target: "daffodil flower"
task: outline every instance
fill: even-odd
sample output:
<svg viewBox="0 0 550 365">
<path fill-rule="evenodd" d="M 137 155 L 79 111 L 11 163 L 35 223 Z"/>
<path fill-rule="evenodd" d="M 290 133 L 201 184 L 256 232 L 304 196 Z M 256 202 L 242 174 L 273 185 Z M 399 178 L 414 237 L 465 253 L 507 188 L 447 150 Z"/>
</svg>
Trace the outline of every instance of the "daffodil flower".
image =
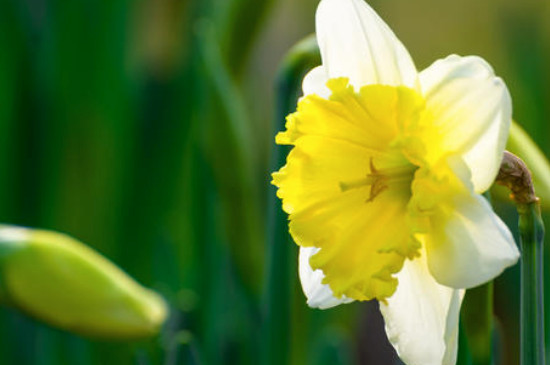
<svg viewBox="0 0 550 365">
<path fill-rule="evenodd" d="M 286 131 L 277 134 L 276 143 L 293 145 L 285 166 L 272 177 L 290 220 L 290 232 L 300 248 L 299 271 L 303 289 L 311 307 L 326 308 L 356 300 L 379 300 L 389 339 L 402 359 L 409 365 L 454 364 L 456 360 L 458 317 L 464 290 L 489 281 L 518 261 L 519 252 L 508 229 L 481 195 L 493 183 L 499 168 L 511 121 L 511 100 L 505 84 L 482 58 L 451 56 L 437 61 L 422 72 L 418 72 L 407 50 L 375 12 L 363 0 L 321 0 L 316 15 L 317 37 L 323 64 L 311 70 L 303 80 L 303 95 L 295 112 L 287 117 Z"/>
</svg>

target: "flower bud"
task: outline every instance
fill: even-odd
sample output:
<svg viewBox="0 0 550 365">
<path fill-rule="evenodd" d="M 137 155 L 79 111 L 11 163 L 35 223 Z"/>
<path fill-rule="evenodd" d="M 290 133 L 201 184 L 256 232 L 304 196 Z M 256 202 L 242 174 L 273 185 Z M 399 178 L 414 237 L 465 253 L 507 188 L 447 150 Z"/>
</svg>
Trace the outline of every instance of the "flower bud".
<svg viewBox="0 0 550 365">
<path fill-rule="evenodd" d="M 37 230 L 11 226 L 0 226 L 0 298 L 7 303 L 48 324 L 73 332 L 95 337 L 112 338 L 134 338 L 153 335 L 158 332 L 167 315 L 167 309 L 164 300 L 156 293 L 143 287 L 112 263 L 89 247 L 66 235 L 51 231 Z"/>
</svg>

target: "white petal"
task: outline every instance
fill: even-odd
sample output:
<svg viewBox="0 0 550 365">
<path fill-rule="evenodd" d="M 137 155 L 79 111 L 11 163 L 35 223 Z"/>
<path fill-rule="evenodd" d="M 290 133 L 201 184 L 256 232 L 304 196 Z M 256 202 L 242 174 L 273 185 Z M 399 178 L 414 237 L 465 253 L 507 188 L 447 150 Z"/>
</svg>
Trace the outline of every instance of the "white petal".
<svg viewBox="0 0 550 365">
<path fill-rule="evenodd" d="M 313 271 L 309 263 L 310 257 L 314 255 L 319 249 L 315 247 L 300 247 L 299 256 L 299 274 L 303 291 L 306 296 L 308 306 L 315 308 L 326 309 L 342 304 L 351 302 L 354 300 L 344 296 L 341 298 L 336 298 L 328 284 L 321 284 L 324 277 L 323 273 L 320 269 Z"/>
<path fill-rule="evenodd" d="M 316 15 L 316 22 L 317 38 L 321 53 L 323 64 L 327 71 L 330 78 L 341 77 L 348 77 L 352 85 L 358 88 L 368 84 L 385 84 L 394 86 L 403 85 L 413 88 L 417 88 L 417 72 L 413 62 L 408 52 L 392 31 L 367 3 L 362 0 L 321 0 Z"/>
<path fill-rule="evenodd" d="M 331 93 L 331 92 L 326 85 L 328 78 L 327 72 L 323 66 L 318 66 L 309 71 L 304 78 L 302 83 L 302 87 L 304 96 L 315 94 L 324 98 L 328 99 Z"/>
<path fill-rule="evenodd" d="M 465 291 L 453 289 L 438 284 L 430 274 L 425 262 L 425 254 L 421 258 L 406 261 L 403 268 L 397 275 L 399 282 L 397 289 L 393 296 L 387 299 L 387 303 L 380 302 L 380 309 L 384 317 L 388 338 L 396 350 L 401 359 L 408 365 L 455 365 L 456 361 L 458 342 L 458 323 L 460 308 Z"/>
<path fill-rule="evenodd" d="M 489 204 L 483 197 L 473 193 L 456 196 L 453 206 L 441 207 L 441 214 L 434 214 L 432 218 L 432 229 L 426 237 L 426 245 L 428 264 L 431 273 L 440 284 L 456 288 L 471 288 L 486 282 L 496 277 L 506 268 L 516 263 L 519 257 L 519 251 L 508 228 L 494 212 Z"/>
<path fill-rule="evenodd" d="M 479 193 L 486 191 L 492 184 L 498 172 L 509 131 L 511 120 L 511 100 L 507 87 L 501 79 L 495 76 L 493 70 L 483 59 L 474 56 L 464 57 L 453 55 L 436 62 L 420 73 L 420 83 L 427 102 L 427 107 L 435 119 L 435 123 L 443 138 L 442 144 L 445 151 L 459 152 L 471 170 L 474 189 Z"/>
</svg>

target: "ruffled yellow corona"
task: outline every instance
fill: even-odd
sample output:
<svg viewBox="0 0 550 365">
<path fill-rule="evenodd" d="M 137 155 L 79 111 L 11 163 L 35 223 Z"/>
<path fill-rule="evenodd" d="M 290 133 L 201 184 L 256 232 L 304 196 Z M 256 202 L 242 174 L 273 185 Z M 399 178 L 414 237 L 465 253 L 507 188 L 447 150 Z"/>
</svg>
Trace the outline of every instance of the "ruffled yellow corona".
<svg viewBox="0 0 550 365">
<path fill-rule="evenodd" d="M 327 85 L 331 92 L 328 100 L 312 94 L 300 100 L 297 112 L 288 117 L 285 132 L 277 134 L 276 143 L 294 145 L 286 166 L 273 175 L 273 183 L 279 187 L 278 195 L 283 201 L 283 207 L 290 216 L 290 232 L 299 245 L 323 248 L 309 260 L 313 269 L 321 269 L 325 275 L 324 283 L 329 284 L 336 297 L 346 296 L 357 300 L 384 299 L 394 293 L 398 281 L 391 275 L 400 271 L 406 258 L 413 258 L 419 255 L 423 233 L 430 232 L 430 219 L 435 213 L 445 220 L 445 210 L 453 211 L 453 197 L 466 195 L 471 187 L 462 182 L 454 171 L 467 175 L 468 169 L 445 150 L 444 140 L 422 96 L 412 89 L 403 86 L 367 85 L 356 92 L 346 78 L 330 79 Z M 462 176 L 466 182 L 470 176 Z"/>
<path fill-rule="evenodd" d="M 285 209 L 290 215 L 290 232 L 299 245 L 323 248 L 310 261 L 313 269 L 322 269 L 336 296 L 344 295 L 359 300 L 389 297 L 395 290 L 398 281 L 391 276 L 400 270 L 405 258 L 417 256 L 420 245 L 412 233 L 406 209 L 411 196 L 411 184 L 418 167 L 407 154 L 418 152 L 411 150 L 418 148 L 407 131 L 417 125 L 424 114 L 424 101 L 413 89 L 376 85 L 365 86 L 356 92 L 346 79 L 335 79 L 328 82 L 332 93 L 328 100 L 312 94 L 300 100 L 297 112 L 288 117 L 287 131 L 277 135 L 277 143 L 296 145 L 289 155 L 287 165 L 274 175 L 274 183 L 279 187 L 278 196 L 283 199 Z M 400 229 L 388 229 L 391 225 Z"/>
</svg>

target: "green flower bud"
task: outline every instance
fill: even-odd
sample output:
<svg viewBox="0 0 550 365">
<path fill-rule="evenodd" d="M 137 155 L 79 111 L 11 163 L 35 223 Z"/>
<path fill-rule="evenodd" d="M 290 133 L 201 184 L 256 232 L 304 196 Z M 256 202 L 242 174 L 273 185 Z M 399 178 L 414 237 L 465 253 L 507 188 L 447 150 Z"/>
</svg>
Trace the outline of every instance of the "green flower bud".
<svg viewBox="0 0 550 365">
<path fill-rule="evenodd" d="M 11 226 L 0 226 L 0 297 L 6 303 L 22 310 L 30 315 L 51 325 L 77 333 L 96 337 L 113 338 L 137 338 L 156 334 L 167 317 L 167 308 L 163 299 L 156 293 L 143 287 L 112 263 L 89 247 L 66 235 L 51 231 L 37 230 Z"/>
<path fill-rule="evenodd" d="M 540 198 L 542 209 L 550 209 L 550 163 L 543 153 L 527 133 L 516 123 L 512 122 L 510 133 L 506 149 L 522 159 L 531 172 L 536 195 Z"/>
</svg>

